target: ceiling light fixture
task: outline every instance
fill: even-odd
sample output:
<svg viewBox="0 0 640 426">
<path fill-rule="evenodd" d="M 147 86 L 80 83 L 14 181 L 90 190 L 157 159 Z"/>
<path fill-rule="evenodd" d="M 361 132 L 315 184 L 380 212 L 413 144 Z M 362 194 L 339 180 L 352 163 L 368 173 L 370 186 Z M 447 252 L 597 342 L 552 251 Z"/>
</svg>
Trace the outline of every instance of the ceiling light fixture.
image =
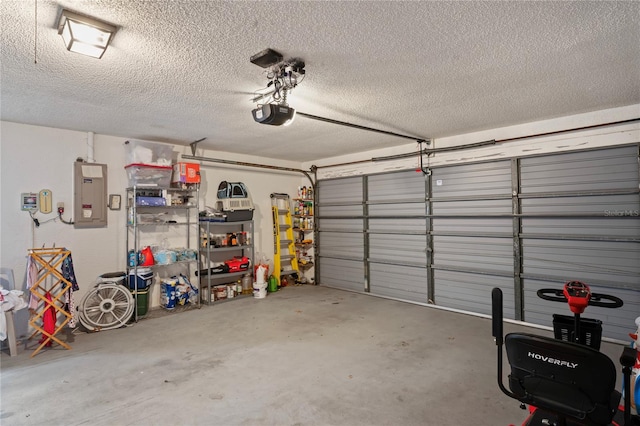
<svg viewBox="0 0 640 426">
<path fill-rule="evenodd" d="M 81 15 L 67 10 L 63 10 L 59 21 L 58 32 L 63 38 L 67 50 L 100 59 L 103 55 L 118 27 L 102 21 L 86 16 Z"/>
</svg>

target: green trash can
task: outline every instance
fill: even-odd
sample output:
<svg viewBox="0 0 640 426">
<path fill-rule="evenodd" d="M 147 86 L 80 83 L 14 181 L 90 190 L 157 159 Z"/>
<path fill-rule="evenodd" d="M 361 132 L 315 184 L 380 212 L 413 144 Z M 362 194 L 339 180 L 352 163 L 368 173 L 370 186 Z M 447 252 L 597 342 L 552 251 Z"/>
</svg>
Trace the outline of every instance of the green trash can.
<svg viewBox="0 0 640 426">
<path fill-rule="evenodd" d="M 136 315 L 139 317 L 144 316 L 148 313 L 149 303 L 149 288 L 142 290 L 132 291 L 132 295 L 133 295 L 135 300 L 137 294 L 137 300 L 136 307 L 134 315 Z"/>
</svg>

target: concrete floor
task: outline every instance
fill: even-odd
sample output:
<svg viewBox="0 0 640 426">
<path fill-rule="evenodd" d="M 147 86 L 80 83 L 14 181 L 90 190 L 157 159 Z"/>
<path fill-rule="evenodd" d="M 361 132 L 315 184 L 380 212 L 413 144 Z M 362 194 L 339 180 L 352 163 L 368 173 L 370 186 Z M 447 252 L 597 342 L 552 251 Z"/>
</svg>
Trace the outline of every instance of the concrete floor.
<svg viewBox="0 0 640 426">
<path fill-rule="evenodd" d="M 34 344 L 14 358 L 1 354 L 1 402 L 0 423 L 4 425 L 450 425 L 495 425 L 520 424 L 526 415 L 517 402 L 501 394 L 496 384 L 496 350 L 489 320 L 461 314 L 317 286 L 287 287 L 265 299 L 244 298 L 177 314 L 143 320 L 133 326 L 91 334 L 77 333 L 69 351 L 58 346 L 30 357 Z M 621 347 L 605 344 L 604 350 L 617 361 Z M 508 324 L 505 331 L 522 329 Z"/>
</svg>

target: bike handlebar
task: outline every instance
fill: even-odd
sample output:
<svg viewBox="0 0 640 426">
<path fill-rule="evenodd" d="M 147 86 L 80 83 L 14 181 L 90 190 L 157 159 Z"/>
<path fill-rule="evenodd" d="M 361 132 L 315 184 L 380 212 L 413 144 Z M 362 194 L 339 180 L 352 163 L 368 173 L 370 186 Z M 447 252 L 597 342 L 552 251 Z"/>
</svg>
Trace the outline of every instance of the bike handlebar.
<svg viewBox="0 0 640 426">
<path fill-rule="evenodd" d="M 623 306 L 623 300 L 615 296 L 596 293 L 591 293 L 588 305 L 606 308 L 618 308 Z M 562 289 L 539 289 L 537 292 L 537 296 L 545 300 L 568 303 L 568 299 L 566 298 Z"/>
</svg>

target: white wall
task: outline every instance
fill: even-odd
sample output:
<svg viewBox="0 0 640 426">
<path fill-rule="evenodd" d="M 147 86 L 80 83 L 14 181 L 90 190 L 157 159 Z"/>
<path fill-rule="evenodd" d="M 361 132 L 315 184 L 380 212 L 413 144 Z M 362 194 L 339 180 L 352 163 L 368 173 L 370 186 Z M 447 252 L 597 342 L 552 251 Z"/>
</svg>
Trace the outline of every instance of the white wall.
<svg viewBox="0 0 640 426">
<path fill-rule="evenodd" d="M 24 288 L 26 277 L 25 270 L 28 250 L 33 247 L 64 247 L 71 250 L 76 274 L 81 289 L 76 300 L 80 299 L 95 280 L 101 273 L 123 270 L 122 254 L 124 250 L 124 218 L 122 212 L 108 211 L 108 226 L 103 228 L 76 229 L 57 220 L 56 206 L 59 201 L 65 204 L 64 220 L 70 220 L 73 216 L 73 164 L 77 158 L 87 158 L 87 133 L 2 122 L 0 130 L 0 231 L 1 235 L 0 252 L 0 265 L 13 269 L 17 287 Z M 121 139 L 96 134 L 94 157 L 98 163 L 108 164 L 108 192 L 124 194 L 126 179 L 123 169 L 123 149 Z M 38 212 L 34 215 L 42 224 L 36 228 L 28 213 L 20 210 L 20 194 L 24 192 L 38 192 L 43 189 L 51 190 L 53 198 L 53 212 L 47 215 Z M 19 322 L 16 326 L 19 334 L 25 333 L 27 317 L 22 311 L 17 318 Z"/>
<path fill-rule="evenodd" d="M 126 270 L 126 209 L 108 212 L 108 226 L 101 228 L 78 229 L 57 220 L 56 206 L 58 202 L 65 202 L 64 219 L 71 220 L 73 213 L 73 164 L 78 157 L 87 158 L 87 133 L 0 121 L 0 266 L 14 269 L 17 287 L 24 288 L 26 278 L 26 262 L 28 250 L 33 247 L 65 247 L 71 251 L 80 291 L 75 294 L 77 303 L 93 285 L 97 277 L 103 273 Z M 236 167 L 204 162 L 202 167 L 201 205 L 215 205 L 218 184 L 223 180 L 244 182 L 251 193 L 256 209 L 254 214 L 256 234 L 255 238 L 256 250 L 273 259 L 273 246 L 270 192 L 285 192 L 294 194 L 300 184 L 300 175 L 256 168 Z M 101 135 L 94 135 L 94 161 L 108 165 L 108 193 L 122 195 L 124 204 L 128 182 L 124 167 L 126 162 L 124 138 Z M 44 188 L 52 191 L 54 212 L 47 215 L 38 212 L 36 216 L 42 224 L 35 228 L 29 214 L 20 210 L 20 194 L 24 192 L 38 192 Z M 265 164 L 265 159 L 251 156 L 232 156 L 228 154 L 199 150 L 196 155 Z M 271 161 L 271 165 L 299 168 L 299 163 Z M 191 154 L 190 147 L 174 146 L 175 154 Z M 159 293 L 156 288 L 151 295 L 152 306 L 158 305 Z M 25 324 L 18 324 L 18 332 L 26 332 L 26 317 L 19 317 Z"/>
<path fill-rule="evenodd" d="M 440 153 L 423 159 L 424 165 L 437 166 L 487 160 L 593 148 L 640 142 L 640 121 L 635 123 L 529 138 L 517 141 L 510 141 L 482 148 Z M 640 104 L 634 105 L 507 127 L 437 139 L 428 148 L 440 148 L 464 145 L 491 140 L 501 140 L 595 125 L 640 118 Z M 344 156 L 329 158 L 303 164 L 302 168 L 308 168 L 312 165 L 318 166 L 318 179 L 324 179 L 368 174 L 410 169 L 419 167 L 417 143 L 410 143 L 401 147 L 380 149 Z M 415 152 L 415 156 L 403 159 L 373 162 L 372 158 L 387 156 Z"/>
<path fill-rule="evenodd" d="M 1 227 L 2 238 L 0 255 L 2 266 L 13 268 L 17 283 L 24 284 L 27 253 L 31 247 L 65 247 L 72 252 L 76 274 L 81 283 L 93 282 L 100 273 L 123 269 L 120 254 L 124 249 L 122 212 L 108 211 L 108 228 L 76 229 L 57 220 L 46 222 L 57 217 L 56 206 L 58 202 L 65 202 L 64 218 L 69 221 L 73 215 L 73 164 L 77 158 L 86 158 L 87 146 L 87 133 L 2 122 L 1 135 Z M 123 174 L 123 148 L 120 139 L 95 135 L 95 158 L 97 163 L 108 164 L 108 192 L 123 194 L 126 180 Z M 28 213 L 20 210 L 20 194 L 24 192 L 37 192 L 46 188 L 52 191 L 54 212 L 45 215 L 37 211 L 35 215 L 41 223 L 40 227 L 35 227 Z"/>
</svg>

